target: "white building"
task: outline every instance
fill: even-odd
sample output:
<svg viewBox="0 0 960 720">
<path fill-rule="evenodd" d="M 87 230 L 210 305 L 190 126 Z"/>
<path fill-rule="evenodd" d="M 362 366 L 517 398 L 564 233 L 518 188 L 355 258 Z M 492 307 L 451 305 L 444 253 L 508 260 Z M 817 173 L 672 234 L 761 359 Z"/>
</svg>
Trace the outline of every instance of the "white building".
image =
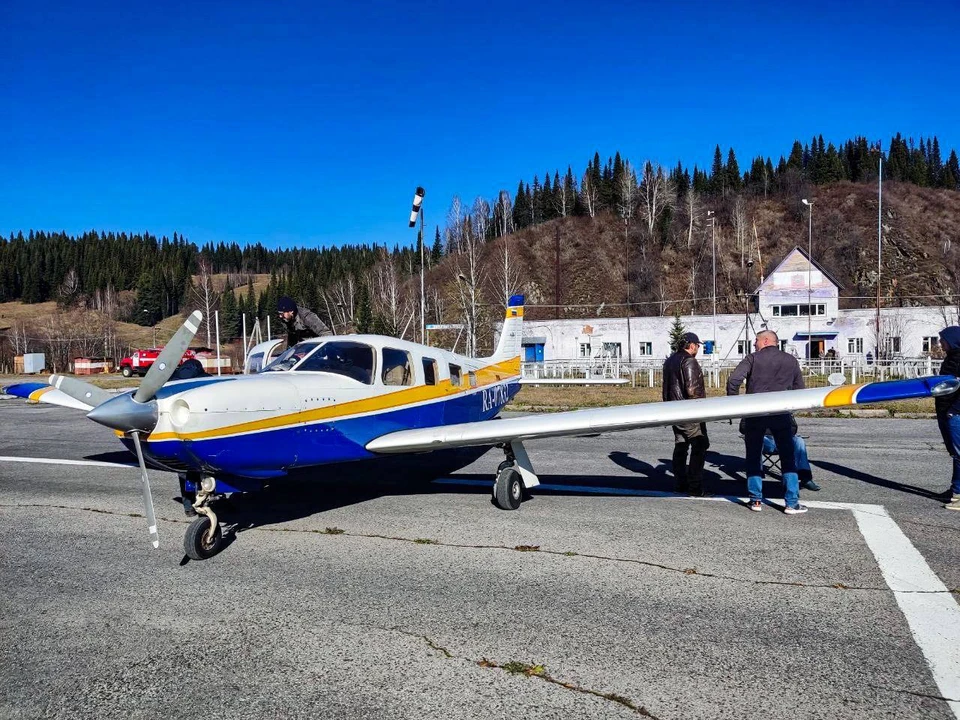
<svg viewBox="0 0 960 720">
<path fill-rule="evenodd" d="M 732 364 L 751 351 L 756 332 L 766 329 L 777 331 L 782 348 L 802 359 L 827 356 L 868 362 L 876 356 L 879 344 L 882 357 L 921 357 L 937 349 L 938 333 L 945 325 L 958 323 L 955 307 L 913 307 L 881 308 L 880 344 L 877 343 L 876 309 L 839 310 L 839 283 L 815 261 L 811 263 L 803 249 L 794 248 L 755 291 L 754 312 L 739 314 L 687 315 L 680 317 L 686 331 L 696 333 L 704 343 L 705 358 Z M 596 318 L 526 321 L 524 325 L 524 362 L 530 362 L 611 356 L 634 362 L 652 360 L 659 362 L 671 353 L 670 334 L 673 316 L 624 318 Z"/>
</svg>

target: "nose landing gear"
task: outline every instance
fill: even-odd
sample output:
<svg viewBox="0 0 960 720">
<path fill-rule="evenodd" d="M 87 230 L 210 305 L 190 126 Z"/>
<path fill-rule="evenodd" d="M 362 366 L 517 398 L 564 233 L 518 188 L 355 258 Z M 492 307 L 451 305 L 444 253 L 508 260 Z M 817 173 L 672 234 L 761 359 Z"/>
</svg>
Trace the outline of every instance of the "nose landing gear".
<svg viewBox="0 0 960 720">
<path fill-rule="evenodd" d="M 205 560 L 215 555 L 223 548 L 223 539 L 222 530 L 216 515 L 211 508 L 210 504 L 214 498 L 216 482 L 212 476 L 205 476 L 200 479 L 199 487 L 193 507 L 198 515 L 197 519 L 191 523 L 185 534 L 184 541 L 184 552 L 191 560 Z"/>
</svg>

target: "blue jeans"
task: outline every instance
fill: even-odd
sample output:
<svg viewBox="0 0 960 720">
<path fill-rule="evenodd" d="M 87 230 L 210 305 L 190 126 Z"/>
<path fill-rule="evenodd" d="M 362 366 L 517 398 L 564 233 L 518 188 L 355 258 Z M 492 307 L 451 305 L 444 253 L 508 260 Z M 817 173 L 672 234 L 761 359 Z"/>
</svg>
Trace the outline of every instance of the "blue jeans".
<svg viewBox="0 0 960 720">
<path fill-rule="evenodd" d="M 798 435 L 793 435 L 792 439 L 794 456 L 795 468 L 799 476 L 801 476 L 806 480 L 812 479 L 812 474 L 808 458 L 807 451 L 804 439 Z M 769 454 L 777 452 L 775 442 L 772 436 L 765 434 L 763 440 L 763 452 Z"/>
<path fill-rule="evenodd" d="M 960 415 L 949 414 L 942 416 L 938 414 L 938 425 L 944 441 L 945 446 L 952 459 L 953 468 L 951 490 L 954 495 L 960 495 Z"/>
<path fill-rule="evenodd" d="M 748 494 L 751 500 L 762 500 L 762 451 L 765 433 L 769 429 L 780 457 L 784 489 L 784 498 L 787 506 L 796 506 L 799 501 L 799 480 L 796 470 L 792 429 L 792 425 L 789 413 L 764 417 L 750 418 L 744 419 L 744 429 L 747 481 Z"/>
</svg>

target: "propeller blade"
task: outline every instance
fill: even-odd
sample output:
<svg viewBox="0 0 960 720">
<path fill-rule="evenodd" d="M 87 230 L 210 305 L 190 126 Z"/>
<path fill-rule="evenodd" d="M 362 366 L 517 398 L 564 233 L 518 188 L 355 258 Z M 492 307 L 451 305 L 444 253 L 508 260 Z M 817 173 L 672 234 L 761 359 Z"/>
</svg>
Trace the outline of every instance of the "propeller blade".
<svg viewBox="0 0 960 720">
<path fill-rule="evenodd" d="M 132 398 L 137 402 L 144 403 L 152 399 L 163 385 L 167 382 L 176 370 L 183 355 L 196 333 L 202 320 L 202 314 L 198 311 L 194 311 L 164 348 L 158 357 L 150 367 L 140 386 Z"/>
<path fill-rule="evenodd" d="M 150 536 L 154 549 L 159 548 L 159 539 L 150 486 L 146 467 L 140 441 L 140 432 L 131 433 L 134 443 L 141 472 L 143 498 Z"/>
<path fill-rule="evenodd" d="M 87 405 L 95 407 L 115 397 L 114 395 L 102 389 L 83 381 L 55 374 L 50 376 L 48 383 L 72 398 Z"/>
</svg>

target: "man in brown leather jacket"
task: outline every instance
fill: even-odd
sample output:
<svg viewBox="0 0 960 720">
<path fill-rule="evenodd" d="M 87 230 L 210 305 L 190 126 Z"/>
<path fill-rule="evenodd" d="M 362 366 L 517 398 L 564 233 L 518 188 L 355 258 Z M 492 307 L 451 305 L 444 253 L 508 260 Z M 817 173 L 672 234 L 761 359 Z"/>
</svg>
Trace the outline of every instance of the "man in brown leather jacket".
<svg viewBox="0 0 960 720">
<path fill-rule="evenodd" d="M 677 492 L 687 492 L 694 496 L 703 496 L 702 477 L 706 451 L 710 446 L 705 422 L 674 425 L 675 446 L 672 463 Z M 663 401 L 672 401 L 705 398 L 705 391 L 702 370 L 696 359 L 701 343 L 697 335 L 693 333 L 685 333 L 677 351 L 665 361 L 663 371 Z M 690 449 L 689 466 L 687 460 L 688 448 Z"/>
</svg>

